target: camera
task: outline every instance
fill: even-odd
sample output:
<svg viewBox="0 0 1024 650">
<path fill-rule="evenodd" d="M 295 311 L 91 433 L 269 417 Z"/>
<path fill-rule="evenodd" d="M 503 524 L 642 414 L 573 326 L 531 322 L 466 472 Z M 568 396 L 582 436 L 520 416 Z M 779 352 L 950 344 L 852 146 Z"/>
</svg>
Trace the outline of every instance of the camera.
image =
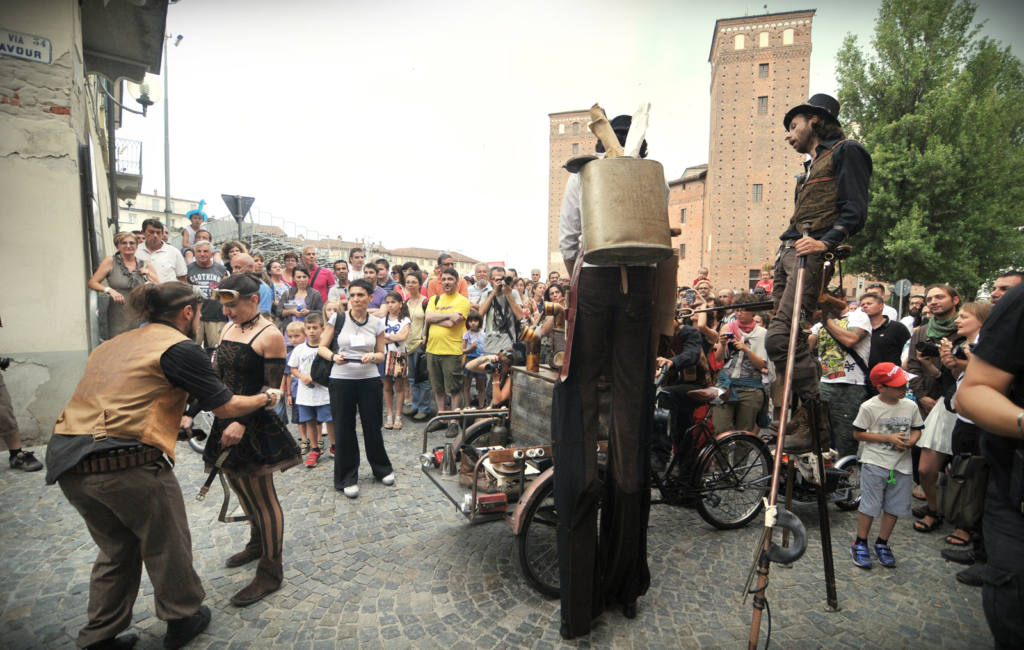
<svg viewBox="0 0 1024 650">
<path fill-rule="evenodd" d="M 966 340 L 959 343 L 952 349 L 951 353 L 955 358 L 966 361 L 967 357 L 966 351 L 969 350 L 973 353 L 974 347 L 974 343 L 968 343 Z"/>
<path fill-rule="evenodd" d="M 687 304 L 692 306 L 695 302 L 696 298 L 696 292 L 692 289 L 686 289 L 684 293 L 684 299 Z"/>
<path fill-rule="evenodd" d="M 484 367 L 486 372 L 491 373 L 501 370 L 506 370 L 514 365 L 523 365 L 525 362 L 525 356 L 520 350 L 512 348 L 507 348 L 497 353 L 498 358 L 498 362 L 488 362 Z"/>
<path fill-rule="evenodd" d="M 9 357 L 2 357 L 0 360 L 0 371 L 6 371 L 10 365 L 13 361 L 13 359 Z"/>
<path fill-rule="evenodd" d="M 928 341 L 919 341 L 915 346 L 919 356 L 926 357 L 936 357 L 940 356 L 939 346 L 936 343 Z"/>
</svg>

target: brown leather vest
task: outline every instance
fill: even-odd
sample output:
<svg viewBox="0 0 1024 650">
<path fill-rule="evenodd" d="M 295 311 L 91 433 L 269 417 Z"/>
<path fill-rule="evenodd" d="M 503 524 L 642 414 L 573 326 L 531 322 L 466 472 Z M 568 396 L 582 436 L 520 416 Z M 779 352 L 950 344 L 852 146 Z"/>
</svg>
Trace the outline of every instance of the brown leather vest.
<svg viewBox="0 0 1024 650">
<path fill-rule="evenodd" d="M 811 232 L 831 227 L 841 217 L 837 203 L 838 199 L 838 188 L 835 177 L 835 165 L 832 154 L 845 140 L 840 140 L 834 146 L 817 157 L 811 164 L 804 183 L 797 189 L 794 213 L 789 224 L 799 231 L 801 222 L 809 222 Z"/>
<path fill-rule="evenodd" d="M 173 459 L 176 439 L 187 396 L 186 391 L 171 385 L 163 373 L 160 364 L 161 355 L 172 346 L 189 339 L 178 330 L 167 325 L 151 323 L 143 327 L 125 332 L 97 347 L 89 357 L 85 372 L 68 404 L 54 425 L 54 433 L 66 435 L 91 435 L 97 438 L 109 437 L 136 440 L 159 449 Z"/>
</svg>

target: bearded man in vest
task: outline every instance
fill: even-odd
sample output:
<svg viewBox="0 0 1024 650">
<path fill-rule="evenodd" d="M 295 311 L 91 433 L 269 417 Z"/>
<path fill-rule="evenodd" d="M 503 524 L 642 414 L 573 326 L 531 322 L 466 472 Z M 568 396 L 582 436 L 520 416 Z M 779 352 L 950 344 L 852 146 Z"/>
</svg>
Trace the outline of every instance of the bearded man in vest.
<svg viewBox="0 0 1024 650">
<path fill-rule="evenodd" d="M 768 328 L 765 347 L 781 378 L 784 374 L 789 343 L 789 335 L 795 303 L 799 302 L 799 312 L 796 316 L 808 326 L 811 315 L 817 306 L 826 254 L 862 229 L 867 221 L 868 186 L 872 170 L 871 157 L 860 143 L 846 139 L 837 116 L 840 108 L 838 101 L 827 94 L 815 94 L 806 103 L 791 108 L 784 117 L 785 141 L 798 152 L 811 156 L 804 162 L 805 172 L 799 178 L 795 193 L 795 206 L 788 229 L 779 237 L 782 241 L 775 264 L 772 296 L 777 306 L 777 311 Z M 805 333 L 797 338 L 792 393 L 803 403 L 818 399 L 818 365 L 811 356 Z M 812 448 L 810 429 L 796 426 L 792 436 L 786 436 L 786 450 L 795 453 L 809 452 Z M 802 296 L 796 299 L 794 282 L 800 257 L 807 258 Z M 805 223 L 807 234 L 800 232 Z"/>
<path fill-rule="evenodd" d="M 74 394 L 57 421 L 47 448 L 47 484 L 58 482 L 69 502 L 80 512 L 99 550 L 91 575 L 87 624 L 78 634 L 77 645 L 88 648 L 131 648 L 139 638 L 135 634 L 117 635 L 131 624 L 133 605 L 138 594 L 143 563 L 153 584 L 156 616 L 168 622 L 164 648 L 181 648 L 210 624 L 210 610 L 202 604 L 205 593 L 193 566 L 190 534 L 181 490 L 172 470 L 177 436 L 188 394 L 220 418 L 239 417 L 262 408 L 272 408 L 280 398 L 280 390 L 250 396 L 234 395 L 220 382 L 203 350 L 192 341 L 199 321 L 199 300 L 189 285 L 174 281 L 140 286 L 129 296 L 129 306 L 145 325 L 107 341 L 93 351 Z"/>
</svg>

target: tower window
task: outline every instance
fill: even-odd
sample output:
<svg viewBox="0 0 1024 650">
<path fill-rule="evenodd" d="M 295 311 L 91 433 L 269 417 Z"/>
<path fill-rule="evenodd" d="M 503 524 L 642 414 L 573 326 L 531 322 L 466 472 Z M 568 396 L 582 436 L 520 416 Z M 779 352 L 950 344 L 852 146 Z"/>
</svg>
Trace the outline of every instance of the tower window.
<svg viewBox="0 0 1024 650">
<path fill-rule="evenodd" d="M 735 35 L 734 46 L 734 50 L 741 50 L 745 48 L 745 35 L 741 34 Z"/>
<path fill-rule="evenodd" d="M 579 144 L 577 143 L 572 143 L 572 154 L 574 155 L 578 155 L 579 151 Z"/>
<path fill-rule="evenodd" d="M 759 48 L 765 48 L 769 46 L 769 32 L 761 32 L 759 35 Z"/>
<path fill-rule="evenodd" d="M 579 133 L 579 123 L 577 122 L 573 122 L 572 125 L 572 132 L 574 135 Z"/>
<path fill-rule="evenodd" d="M 792 45 L 794 42 L 794 30 L 790 28 L 783 31 L 783 45 Z"/>
<path fill-rule="evenodd" d="M 760 63 L 758 67 L 758 74 L 759 78 L 769 78 L 769 63 Z"/>
<path fill-rule="evenodd" d="M 687 215 L 687 211 L 686 207 L 681 209 L 680 220 L 681 224 L 686 224 Z"/>
<path fill-rule="evenodd" d="M 757 114 L 763 115 L 768 113 L 768 96 L 761 96 L 757 98 Z"/>
<path fill-rule="evenodd" d="M 685 259 L 686 255 L 686 245 L 684 244 L 679 244 L 679 255 L 680 259 Z"/>
<path fill-rule="evenodd" d="M 763 188 L 763 184 L 753 184 L 752 189 L 752 202 L 761 202 L 762 198 Z"/>
</svg>

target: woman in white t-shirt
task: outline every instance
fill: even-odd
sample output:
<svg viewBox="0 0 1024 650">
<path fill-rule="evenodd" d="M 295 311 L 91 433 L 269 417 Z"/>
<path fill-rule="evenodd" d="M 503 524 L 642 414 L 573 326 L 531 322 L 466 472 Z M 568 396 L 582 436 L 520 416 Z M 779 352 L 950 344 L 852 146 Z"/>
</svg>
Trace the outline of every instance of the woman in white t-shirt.
<svg viewBox="0 0 1024 650">
<path fill-rule="evenodd" d="M 386 295 L 384 304 L 386 312 L 385 319 L 386 360 L 383 366 L 382 378 L 386 420 L 384 427 L 388 429 L 398 429 L 402 427 L 402 408 L 405 400 L 407 369 L 406 341 L 409 336 L 411 321 L 408 309 L 401 294 L 393 290 Z"/>
<path fill-rule="evenodd" d="M 365 280 L 356 280 L 349 284 L 349 312 L 334 314 L 325 328 L 318 351 L 319 356 L 333 361 L 329 389 L 332 415 L 334 419 L 337 445 L 334 473 L 335 488 L 343 491 L 348 498 L 355 498 L 359 495 L 358 474 L 360 455 L 355 428 L 355 418 L 358 409 L 367 457 L 374 477 L 389 486 L 395 483 L 395 475 L 384 445 L 381 429 L 383 405 L 381 380 L 377 365 L 385 360 L 384 322 L 366 311 L 374 288 Z M 331 352 L 331 341 L 336 341 L 337 352 Z"/>
</svg>

